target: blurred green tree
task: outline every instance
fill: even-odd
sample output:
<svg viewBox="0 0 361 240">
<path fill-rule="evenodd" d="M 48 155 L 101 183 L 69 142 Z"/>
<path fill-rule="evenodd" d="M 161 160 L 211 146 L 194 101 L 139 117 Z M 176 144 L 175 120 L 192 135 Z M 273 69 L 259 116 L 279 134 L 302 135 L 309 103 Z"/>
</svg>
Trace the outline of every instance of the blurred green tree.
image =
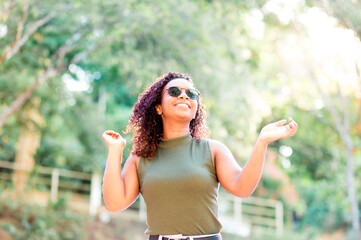
<svg viewBox="0 0 361 240">
<path fill-rule="evenodd" d="M 322 182 L 326 179 L 336 185 L 335 190 L 342 192 L 347 188 L 348 204 L 336 197 L 328 196 L 341 202 L 339 206 L 344 206 L 344 214 L 348 213 L 347 208 L 351 209 L 350 213 L 355 236 L 359 236 L 359 196 L 357 189 L 360 189 L 360 183 L 354 180 L 359 178 L 359 166 L 355 160 L 359 158 L 360 126 L 361 113 L 360 108 L 361 99 L 359 94 L 361 90 L 360 71 L 360 60 L 357 54 L 360 48 L 359 35 L 356 23 L 360 17 L 356 14 L 361 6 L 355 2 L 335 1 L 314 1 L 308 6 L 322 6 L 322 8 L 307 8 L 301 4 L 293 6 L 287 5 L 269 8 L 268 18 L 278 18 L 284 34 L 278 34 L 274 31 L 270 31 L 269 36 L 273 37 L 276 44 L 271 45 L 270 49 L 263 53 L 265 61 L 260 68 L 260 74 L 265 75 L 270 74 L 271 78 L 264 90 L 266 94 L 271 90 L 275 98 L 269 101 L 275 104 L 272 111 L 273 115 L 280 106 L 287 106 L 287 111 L 298 117 L 307 135 L 299 133 L 295 139 L 299 140 L 294 151 L 293 160 L 298 169 L 291 172 L 299 174 L 303 178 L 308 176 L 319 186 L 326 186 Z M 324 11 L 334 15 L 340 22 L 330 18 Z M 345 26 L 355 31 L 355 34 L 341 27 Z M 293 15 L 283 14 L 293 8 Z M 347 178 L 347 182 L 338 180 Z M 328 191 L 325 187 L 319 191 Z M 278 62 L 272 61 L 276 57 Z M 294 142 L 293 138 L 289 142 Z"/>
</svg>

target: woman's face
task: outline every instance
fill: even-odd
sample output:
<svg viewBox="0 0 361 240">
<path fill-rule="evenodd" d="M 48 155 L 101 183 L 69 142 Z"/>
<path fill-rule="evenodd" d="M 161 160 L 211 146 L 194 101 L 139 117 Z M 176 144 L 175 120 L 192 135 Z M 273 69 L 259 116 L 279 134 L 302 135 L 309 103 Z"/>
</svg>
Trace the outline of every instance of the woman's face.
<svg viewBox="0 0 361 240">
<path fill-rule="evenodd" d="M 198 100 L 194 100 L 187 96 L 186 91 L 188 89 L 195 89 L 192 83 L 186 80 L 181 78 L 176 79 L 172 80 L 166 84 L 162 91 L 162 99 L 160 104 L 156 106 L 157 113 L 161 115 L 163 121 L 168 118 L 172 118 L 184 121 L 185 119 L 189 122 L 194 119 L 197 111 L 198 105 Z M 178 87 L 182 89 L 181 94 L 176 97 L 170 96 L 168 89 L 171 87 Z"/>
</svg>

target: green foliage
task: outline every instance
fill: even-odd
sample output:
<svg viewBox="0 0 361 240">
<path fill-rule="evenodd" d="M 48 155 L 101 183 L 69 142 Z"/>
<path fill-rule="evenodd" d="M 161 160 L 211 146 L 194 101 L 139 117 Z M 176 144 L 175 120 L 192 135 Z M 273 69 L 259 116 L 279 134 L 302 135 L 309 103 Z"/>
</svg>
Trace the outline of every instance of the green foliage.
<svg viewBox="0 0 361 240">
<path fill-rule="evenodd" d="M 0 226 L 17 240 L 40 239 L 58 240 L 63 239 L 81 239 L 85 235 L 81 230 L 84 217 L 75 213 L 67 208 L 66 199 L 60 198 L 57 203 L 52 204 L 46 208 L 32 204 L 27 203 L 19 199 L 15 200 L 7 197 L 2 197 L 0 207 Z"/>
<path fill-rule="evenodd" d="M 297 211 L 301 216 L 300 224 L 296 230 L 299 231 L 309 228 L 309 235 L 315 234 L 322 229 L 323 231 L 331 233 L 337 229 L 345 227 L 349 219 L 349 212 L 344 210 L 348 206 L 347 199 L 342 198 L 344 189 L 340 186 L 338 186 L 338 181 L 321 181 L 317 182 L 311 181 L 307 182 L 302 180 L 298 188 L 307 208 Z M 332 197 L 333 201 L 329 201 Z"/>
<path fill-rule="evenodd" d="M 312 58 L 301 59 L 297 67 L 283 59 L 279 49 L 292 49 L 284 39 L 298 39 L 297 34 L 306 35 L 302 25 L 296 18 L 289 24 L 281 23 L 277 14 L 265 11 L 265 5 L 272 1 L 181 1 L 171 0 L 158 2 L 129 0 L 119 2 L 111 0 L 100 1 L 47 1 L 31 0 L 24 32 L 34 22 L 55 10 L 59 11 L 57 16 L 33 33 L 15 56 L 0 65 L 0 114 L 4 113 L 17 97 L 36 81 L 51 63 L 53 54 L 65 43 L 74 40 L 76 45 L 64 58 L 61 66 L 66 66 L 74 56 L 100 43 L 98 48 L 76 65 L 82 72 L 72 71 L 70 67 L 63 70 L 56 76 L 38 87 L 31 97 L 41 99 L 39 110 L 44 122 L 38 126 L 41 131 L 41 143 L 34 158 L 37 165 L 89 172 L 101 172 L 105 166 L 106 148 L 101 138 L 102 132 L 108 128 L 120 132 L 125 129 L 132 107 L 141 92 L 160 74 L 171 71 L 178 71 L 190 74 L 201 93 L 208 112 L 207 122 L 211 130 L 211 137 L 225 142 L 241 165 L 247 161 L 258 133 L 265 124 L 292 116 L 299 124 L 299 131 L 293 138 L 278 141 L 268 146 L 277 153 L 282 145 L 290 146 L 294 152 L 289 158 L 292 167 L 284 170 L 299 191 L 301 202 L 302 223 L 298 227 L 310 237 L 321 229 L 328 230 L 349 224 L 349 209 L 345 183 L 345 148 L 337 132 L 331 115 L 326 107 L 315 108 L 315 100 L 321 99 L 313 78 L 309 76 L 309 66 L 318 66 Z M 21 212 L 27 216 L 36 216 L 32 223 L 10 211 L 12 207 L 4 207 L 17 219 L 16 223 L 2 223 L 3 228 L 12 233 L 36 232 L 49 239 L 61 238 L 57 229 L 47 232 L 51 224 L 61 220 L 55 217 L 66 205 L 65 198 L 43 213 L 41 209 L 38 214 Z M 360 6 L 352 1 L 307 1 L 308 6 L 318 6 L 337 18 L 341 24 L 352 29 L 359 35 Z M 9 119 L 0 131 L 0 160 L 14 161 L 20 129 L 29 119 L 23 118 L 22 109 Z M 355 143 L 355 179 L 361 179 L 360 102 L 356 95 L 345 95 L 350 114 L 352 139 Z M 17 26 L 22 13 L 22 5 L 17 2 L 5 22 L 9 33 L 0 40 L 1 51 L 15 39 Z M 260 23 L 265 25 L 264 38 L 256 38 L 253 33 L 254 27 L 247 22 L 256 15 L 261 16 Z M 63 78 L 70 76 L 75 83 L 84 82 L 84 75 L 89 88 L 81 91 L 70 91 Z M 276 191 L 280 183 L 264 177 L 260 185 L 268 189 L 267 198 Z M 335 104 L 337 111 L 341 112 L 343 108 L 336 92 L 330 87 L 326 92 Z M 127 134 L 124 158 L 128 156 L 132 146 L 131 134 Z M 303 13 L 308 9 L 305 5 L 293 10 L 295 15 Z M 302 50 L 302 56 L 307 56 L 307 50 L 299 41 L 296 46 Z M 358 198 L 361 199 L 361 184 L 356 181 Z M 48 223 L 45 214 L 53 215 Z M 32 105 L 28 100 L 25 105 Z M 294 76 L 301 72 L 301 76 Z"/>
<path fill-rule="evenodd" d="M 282 183 L 278 180 L 276 180 L 266 176 L 263 176 L 259 184 L 258 189 L 262 189 L 261 188 L 265 190 L 265 192 L 260 193 L 258 190 L 254 195 L 254 196 L 262 198 L 268 199 L 272 197 L 272 195 L 275 196 L 275 195 L 278 196 L 277 191 L 281 186 L 282 188 Z M 277 199 L 280 200 L 282 199 Z M 281 197 L 280 195 L 279 197 Z"/>
</svg>

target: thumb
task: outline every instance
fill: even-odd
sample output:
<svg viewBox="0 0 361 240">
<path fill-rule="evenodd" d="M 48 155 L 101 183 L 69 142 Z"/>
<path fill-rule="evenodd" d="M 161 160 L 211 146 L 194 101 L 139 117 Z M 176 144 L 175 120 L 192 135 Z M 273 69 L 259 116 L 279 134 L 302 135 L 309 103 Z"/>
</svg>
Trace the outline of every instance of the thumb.
<svg viewBox="0 0 361 240">
<path fill-rule="evenodd" d="M 285 119 L 281 119 L 283 120 L 280 120 L 276 122 L 275 123 L 276 126 L 279 127 L 284 125 L 287 121 Z"/>
</svg>

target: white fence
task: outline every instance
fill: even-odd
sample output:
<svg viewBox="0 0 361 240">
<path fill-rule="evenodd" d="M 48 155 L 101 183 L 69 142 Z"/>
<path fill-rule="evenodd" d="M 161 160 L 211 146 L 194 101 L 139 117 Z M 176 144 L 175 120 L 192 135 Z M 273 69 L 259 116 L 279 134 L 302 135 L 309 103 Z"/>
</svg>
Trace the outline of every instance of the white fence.
<svg viewBox="0 0 361 240">
<path fill-rule="evenodd" d="M 81 193 L 89 196 L 89 214 L 93 216 L 97 213 L 97 209 L 101 204 L 101 178 L 99 174 L 91 174 L 61 169 L 36 166 L 32 172 L 32 173 L 25 167 L 12 162 L 0 161 L 0 181 L 11 182 L 12 176 L 14 170 L 21 170 L 29 173 L 29 180 L 30 184 L 44 186 L 50 188 L 50 202 L 56 202 L 58 198 L 58 194 L 59 190 L 64 191 Z"/>
<path fill-rule="evenodd" d="M 219 217 L 223 227 L 223 231 L 246 237 L 255 231 L 262 230 L 262 232 L 267 231 L 271 231 L 280 236 L 283 232 L 283 205 L 280 201 L 250 197 L 248 198 L 238 198 L 224 191 L 220 191 L 219 196 Z M 93 216 L 97 213 L 99 206 L 101 206 L 101 176 L 97 174 L 90 174 L 62 169 L 50 168 L 37 166 L 32 172 L 36 174 L 30 174 L 31 184 L 38 184 L 49 187 L 50 195 L 50 201 L 55 202 L 57 201 L 59 191 L 70 191 L 85 194 L 89 196 L 89 214 Z M 0 181 L 11 182 L 13 170 L 17 170 L 30 171 L 23 167 L 10 162 L 0 161 Z M 140 195 L 138 202 L 132 206 L 139 210 L 139 218 L 144 221 L 146 217 L 146 209 L 144 201 Z"/>
<path fill-rule="evenodd" d="M 282 202 L 274 200 L 251 197 L 245 198 L 239 198 L 223 191 L 219 195 L 219 217 L 224 229 L 223 231 L 239 235 L 247 238 L 252 232 L 256 232 L 258 231 L 274 233 L 278 235 L 283 235 L 283 206 Z"/>
</svg>

